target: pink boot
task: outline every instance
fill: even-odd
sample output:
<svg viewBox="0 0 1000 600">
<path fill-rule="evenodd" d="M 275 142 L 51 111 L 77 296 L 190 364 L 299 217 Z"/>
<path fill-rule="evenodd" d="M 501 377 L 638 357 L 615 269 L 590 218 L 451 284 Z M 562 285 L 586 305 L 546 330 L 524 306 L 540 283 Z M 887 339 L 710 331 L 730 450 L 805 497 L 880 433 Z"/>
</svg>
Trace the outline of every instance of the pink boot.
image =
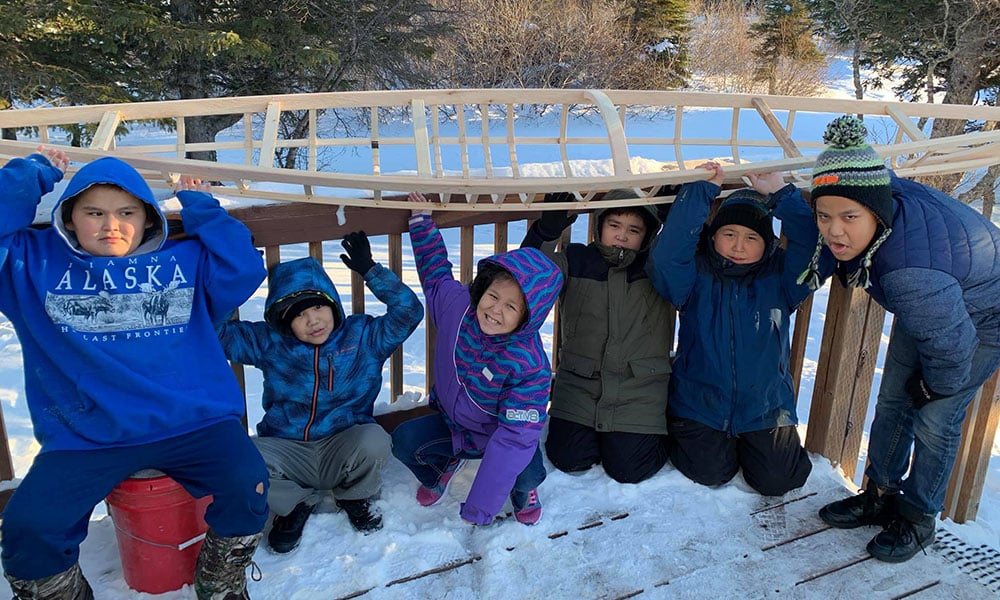
<svg viewBox="0 0 1000 600">
<path fill-rule="evenodd" d="M 446 492 L 448 485 L 461 466 L 465 462 L 456 458 L 450 461 L 434 486 L 430 487 L 422 485 L 418 488 L 416 495 L 416 499 L 421 506 L 430 506 L 439 502 Z"/>
</svg>

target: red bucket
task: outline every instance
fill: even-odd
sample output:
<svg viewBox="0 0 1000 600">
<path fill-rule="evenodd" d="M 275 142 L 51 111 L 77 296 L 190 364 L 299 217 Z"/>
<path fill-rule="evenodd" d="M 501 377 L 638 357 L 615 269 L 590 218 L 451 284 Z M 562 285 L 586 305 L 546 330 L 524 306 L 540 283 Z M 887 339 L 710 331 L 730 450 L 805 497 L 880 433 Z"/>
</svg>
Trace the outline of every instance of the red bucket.
<svg viewBox="0 0 1000 600">
<path fill-rule="evenodd" d="M 129 587 L 137 591 L 155 594 L 178 589 L 184 585 L 193 583 L 196 560 L 207 530 L 204 518 L 205 510 L 212 500 L 211 495 L 196 500 L 181 486 L 169 477 L 157 471 L 148 471 L 154 476 L 142 478 L 142 472 L 118 484 L 107 497 L 108 511 L 114 523 L 124 578 Z"/>
</svg>

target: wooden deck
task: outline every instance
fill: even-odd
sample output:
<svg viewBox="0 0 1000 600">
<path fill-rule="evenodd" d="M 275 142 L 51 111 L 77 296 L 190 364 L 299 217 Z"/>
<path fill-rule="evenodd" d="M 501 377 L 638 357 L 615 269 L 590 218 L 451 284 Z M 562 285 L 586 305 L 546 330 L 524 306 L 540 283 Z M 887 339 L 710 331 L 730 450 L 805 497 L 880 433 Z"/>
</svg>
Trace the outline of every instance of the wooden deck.
<svg viewBox="0 0 1000 600">
<path fill-rule="evenodd" d="M 441 526 L 420 527 L 420 548 L 395 548 L 392 564 L 376 576 L 337 569 L 337 577 L 309 574 L 308 560 L 298 557 L 292 570 L 285 559 L 259 552 L 257 558 L 265 577 L 250 588 L 253 598 L 278 599 L 272 590 L 300 589 L 303 597 L 380 599 L 446 597 L 453 600 L 489 598 L 547 599 L 772 598 L 960 599 L 969 600 L 996 598 L 1000 592 L 1000 551 L 970 547 L 947 529 L 951 524 L 940 523 L 937 542 L 905 564 L 886 564 L 869 557 L 864 547 L 877 529 L 837 530 L 824 525 L 815 514 L 822 505 L 850 494 L 826 472 L 820 459 L 806 487 L 781 498 L 765 498 L 727 486 L 713 491 L 690 482 L 668 466 L 654 478 L 635 487 L 635 500 L 616 509 L 575 506 L 573 497 L 560 497 L 560 479 L 571 476 L 554 472 L 546 482 L 546 514 L 536 527 L 524 527 L 510 520 L 485 529 L 454 525 L 454 512 L 470 484 L 475 469 L 462 470 L 443 504 L 425 509 L 414 505 L 412 511 L 434 511 L 442 516 Z M 416 516 L 409 511 L 385 516 L 390 542 L 393 527 L 414 527 L 404 522 Z M 704 522 L 693 522 L 689 514 L 706 514 L 705 502 L 718 506 L 718 515 Z M 536 566 L 552 564 L 555 555 L 561 567 L 551 573 Z M 318 572 L 328 559 L 318 555 L 315 559 Z M 308 527 L 302 545 L 313 542 Z M 599 471 L 584 476 L 599 478 L 607 477 Z M 338 547 L 327 554 L 343 557 Z M 286 577 L 298 582 L 289 589 Z M 316 519 L 342 517 L 318 514 Z M 410 484 L 403 493 L 413 493 Z"/>
<path fill-rule="evenodd" d="M 339 567 L 324 574 L 325 556 L 312 557 L 314 547 L 348 560 L 355 549 L 313 536 L 307 526 L 300 556 L 292 562 L 263 552 L 256 556 L 265 577 L 250 588 L 255 600 L 279 600 L 273 589 L 287 591 L 289 578 L 305 597 L 370 600 L 445 597 L 454 600 L 490 598 L 606 600 L 680 598 L 904 599 L 986 599 L 1000 597 L 1000 551 L 988 546 L 972 547 L 952 532 L 953 522 L 939 522 L 936 541 L 906 564 L 887 564 L 871 558 L 864 548 L 878 529 L 835 530 L 816 516 L 821 505 L 851 495 L 827 460 L 813 455 L 813 471 L 805 486 L 782 497 L 760 497 L 738 479 L 715 490 L 690 482 L 669 465 L 651 479 L 638 485 L 610 486 L 611 497 L 585 505 L 565 491 L 581 486 L 608 486 L 606 475 L 598 468 L 576 477 L 553 471 L 543 485 L 546 511 L 538 525 L 524 528 L 509 518 L 485 529 L 455 523 L 455 511 L 471 485 L 478 463 L 472 460 L 457 476 L 441 504 L 422 509 L 412 502 L 413 479 L 402 465 L 393 461 L 387 467 L 383 499 L 401 511 L 385 514 L 387 545 L 398 539 L 421 540 L 419 548 L 400 544 L 389 567 L 375 574 Z M 419 409 L 380 415 L 379 421 L 390 431 L 399 421 L 426 412 Z M 534 565 L 550 565 L 556 555 L 561 568 L 551 573 Z M 341 519 L 340 515 L 319 513 L 313 519 Z M 311 574 L 308 562 L 316 561 L 316 572 Z"/>
</svg>

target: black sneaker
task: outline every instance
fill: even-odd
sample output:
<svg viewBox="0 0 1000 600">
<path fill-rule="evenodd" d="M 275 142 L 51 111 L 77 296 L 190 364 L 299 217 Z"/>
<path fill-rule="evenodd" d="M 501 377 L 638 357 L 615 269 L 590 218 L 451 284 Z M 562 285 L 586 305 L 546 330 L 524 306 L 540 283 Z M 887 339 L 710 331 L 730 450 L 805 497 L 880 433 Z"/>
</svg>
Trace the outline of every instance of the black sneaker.
<svg viewBox="0 0 1000 600">
<path fill-rule="evenodd" d="M 275 516 L 268 537 L 268 545 L 273 552 L 281 554 L 289 552 L 297 547 L 301 538 L 305 523 L 313 511 L 313 507 L 301 501 L 287 516 Z"/>
<path fill-rule="evenodd" d="M 851 529 L 863 526 L 875 525 L 885 527 L 895 515 L 895 492 L 879 495 L 877 487 L 873 482 L 869 481 L 867 487 L 858 495 L 828 504 L 819 510 L 819 517 L 830 526 L 841 529 Z"/>
<path fill-rule="evenodd" d="M 367 498 L 366 499 L 348 500 L 340 499 L 336 500 L 336 504 L 347 514 L 349 520 L 354 528 L 363 534 L 367 534 L 381 529 L 383 524 L 381 515 L 375 507 L 371 499 Z"/>
<path fill-rule="evenodd" d="M 875 558 L 881 561 L 893 563 L 905 562 L 914 556 L 917 552 L 922 550 L 926 553 L 925 548 L 934 542 L 935 536 L 935 518 L 931 515 L 919 515 L 915 521 L 898 514 L 884 530 L 872 539 L 867 546 L 868 552 Z"/>
</svg>

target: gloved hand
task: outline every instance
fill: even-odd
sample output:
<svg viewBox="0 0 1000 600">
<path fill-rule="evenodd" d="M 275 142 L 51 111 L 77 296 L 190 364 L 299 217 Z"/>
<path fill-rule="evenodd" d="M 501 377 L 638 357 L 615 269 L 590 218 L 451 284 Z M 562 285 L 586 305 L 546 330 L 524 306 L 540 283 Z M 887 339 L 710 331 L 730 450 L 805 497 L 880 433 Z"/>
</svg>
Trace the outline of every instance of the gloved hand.
<svg viewBox="0 0 1000 600">
<path fill-rule="evenodd" d="M 654 195 L 657 196 L 675 196 L 680 192 L 681 185 L 677 184 L 668 184 L 662 186 L 658 188 Z"/>
<path fill-rule="evenodd" d="M 921 373 L 918 372 L 909 379 L 904 386 L 907 393 L 913 401 L 915 408 L 919 410 L 929 403 L 945 397 L 945 395 L 939 394 L 933 391 L 926 383 L 923 378 Z"/>
<path fill-rule="evenodd" d="M 353 271 L 363 276 L 376 264 L 373 260 L 369 242 L 366 234 L 363 230 L 345 235 L 341 244 L 348 254 L 341 254 L 340 257 L 346 266 Z"/>
<path fill-rule="evenodd" d="M 544 240 L 549 241 L 557 239 L 562 235 L 562 232 L 576 221 L 577 215 L 570 216 L 566 210 L 557 210 L 555 211 L 543 211 L 537 223 L 538 233 Z M 570 192 L 556 192 L 552 193 L 547 193 L 544 197 L 543 202 L 570 202 L 575 201 L 574 195 Z"/>
<path fill-rule="evenodd" d="M 681 186 L 676 184 L 666 184 L 657 189 L 654 195 L 659 197 L 666 196 L 672 196 L 676 197 L 679 193 Z M 673 206 L 673 202 L 666 202 L 654 205 L 657 213 L 657 217 L 661 224 L 665 222 L 670 210 Z"/>
</svg>

